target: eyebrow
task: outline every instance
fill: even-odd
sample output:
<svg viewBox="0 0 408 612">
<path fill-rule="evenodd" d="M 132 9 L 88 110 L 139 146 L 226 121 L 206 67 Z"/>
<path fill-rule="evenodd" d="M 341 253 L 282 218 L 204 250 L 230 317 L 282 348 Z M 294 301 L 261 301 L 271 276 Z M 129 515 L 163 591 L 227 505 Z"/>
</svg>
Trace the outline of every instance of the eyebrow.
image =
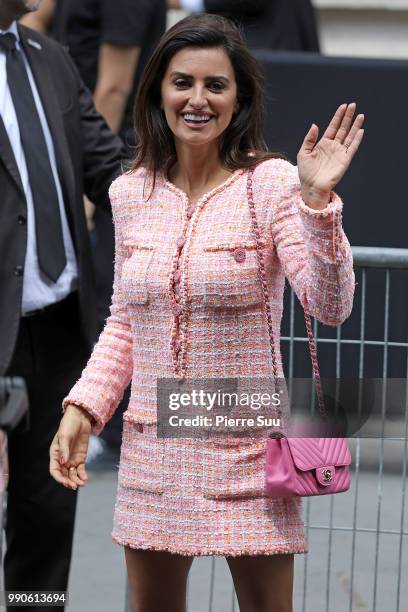
<svg viewBox="0 0 408 612">
<path fill-rule="evenodd" d="M 206 77 L 206 79 L 211 80 L 222 80 L 228 83 L 229 79 L 226 77 L 222 75 L 210 75 Z M 176 76 L 183 77 L 192 78 L 192 75 L 185 73 L 177 71 L 170 73 L 170 77 Z"/>
</svg>

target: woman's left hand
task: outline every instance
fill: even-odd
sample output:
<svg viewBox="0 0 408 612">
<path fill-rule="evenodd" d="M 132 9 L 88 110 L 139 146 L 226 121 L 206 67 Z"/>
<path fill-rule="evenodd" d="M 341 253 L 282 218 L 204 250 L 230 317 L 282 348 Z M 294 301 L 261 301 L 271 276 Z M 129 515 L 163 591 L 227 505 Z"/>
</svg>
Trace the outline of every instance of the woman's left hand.
<svg viewBox="0 0 408 612">
<path fill-rule="evenodd" d="M 329 201 L 331 192 L 344 175 L 358 149 L 364 134 L 362 127 L 364 120 L 364 114 L 359 114 L 353 122 L 356 104 L 342 104 L 337 110 L 321 139 L 317 142 L 319 131 L 318 125 L 313 124 L 305 138 L 297 157 L 298 172 L 302 187 L 302 195 L 305 202 L 313 208 L 319 209 L 325 208 Z"/>
</svg>

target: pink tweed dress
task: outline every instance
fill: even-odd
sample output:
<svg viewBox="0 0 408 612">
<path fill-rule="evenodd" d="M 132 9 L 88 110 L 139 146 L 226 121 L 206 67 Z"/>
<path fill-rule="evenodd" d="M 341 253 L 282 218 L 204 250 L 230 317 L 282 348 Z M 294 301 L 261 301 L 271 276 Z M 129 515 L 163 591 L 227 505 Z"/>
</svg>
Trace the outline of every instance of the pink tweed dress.
<svg viewBox="0 0 408 612">
<path fill-rule="evenodd" d="M 207 193 L 193 206 L 185 193 L 159 173 L 150 201 L 151 178 L 142 167 L 115 180 L 110 189 L 115 229 L 115 273 L 111 313 L 82 375 L 63 402 L 63 411 L 69 402 L 81 405 L 95 417 L 94 433 L 99 434 L 116 409 L 130 380 L 131 398 L 123 420 L 123 432 L 112 537 L 117 543 L 135 548 L 164 550 L 185 555 L 222 555 L 304 553 L 308 551 L 302 516 L 302 500 L 269 499 L 264 492 L 265 439 L 253 438 L 164 438 L 157 436 L 157 378 L 221 377 L 271 377 L 272 367 L 268 335 L 246 191 L 247 170 L 238 169 L 226 181 Z M 304 306 L 319 321 L 328 325 L 341 324 L 352 310 L 355 283 L 351 249 L 342 227 L 342 200 L 333 192 L 328 206 L 322 212 L 311 209 L 302 201 L 297 168 L 285 160 L 273 159 L 258 164 L 253 175 L 254 202 L 264 250 L 279 373 L 283 376 L 279 343 L 285 276 Z"/>
</svg>

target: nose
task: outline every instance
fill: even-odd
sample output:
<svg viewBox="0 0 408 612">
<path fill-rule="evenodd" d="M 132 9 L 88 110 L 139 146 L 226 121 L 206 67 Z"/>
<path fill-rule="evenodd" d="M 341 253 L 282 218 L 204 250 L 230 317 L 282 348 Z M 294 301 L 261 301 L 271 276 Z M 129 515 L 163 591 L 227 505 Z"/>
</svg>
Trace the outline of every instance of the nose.
<svg viewBox="0 0 408 612">
<path fill-rule="evenodd" d="M 197 85 L 193 90 L 191 95 L 190 102 L 191 106 L 195 108 L 199 109 L 206 105 L 207 101 L 205 96 L 204 87 Z"/>
</svg>

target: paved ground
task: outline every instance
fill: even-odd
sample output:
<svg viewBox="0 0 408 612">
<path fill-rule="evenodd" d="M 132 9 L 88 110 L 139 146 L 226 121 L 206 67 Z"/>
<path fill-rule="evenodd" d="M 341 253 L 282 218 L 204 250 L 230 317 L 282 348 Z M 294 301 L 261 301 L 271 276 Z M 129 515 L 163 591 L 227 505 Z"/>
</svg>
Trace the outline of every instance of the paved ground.
<svg viewBox="0 0 408 612">
<path fill-rule="evenodd" d="M 123 549 L 112 540 L 110 536 L 112 526 L 113 512 L 117 481 L 117 467 L 113 458 L 100 466 L 97 471 L 88 470 L 89 482 L 79 493 L 72 563 L 70 576 L 69 589 L 70 604 L 68 608 L 70 612 L 120 612 L 125 609 L 126 573 Z"/>
<path fill-rule="evenodd" d="M 110 537 L 116 488 L 116 466 L 114 461 L 108 462 L 98 470 L 90 472 L 90 480 L 86 487 L 80 492 L 72 567 L 69 586 L 70 600 L 69 612 L 120 612 L 125 609 L 126 577 L 123 550 Z M 350 565 L 353 535 L 348 531 L 337 531 L 333 534 L 330 558 L 328 553 L 329 530 L 310 529 L 309 536 L 311 553 L 296 556 L 295 601 L 295 612 L 349 612 L 350 584 Z M 398 573 L 400 536 L 390 534 L 381 534 L 378 545 L 377 596 L 375 608 L 373 599 L 376 550 L 376 535 L 369 532 L 358 532 L 356 540 L 355 573 L 351 612 L 404 612 L 408 598 L 408 536 L 404 537 L 401 569 L 402 575 L 400 610 L 397 609 L 396 591 Z M 402 481 L 401 476 L 402 446 L 398 443 L 387 441 L 385 454 L 386 468 L 382 489 L 378 489 L 378 472 L 363 468 L 359 477 L 357 523 L 358 528 L 376 529 L 379 499 L 381 506 L 380 529 L 399 531 L 401 522 Z M 210 610 L 210 586 L 212 567 L 216 567 L 212 606 L 213 612 L 229 612 L 234 610 L 232 584 L 228 568 L 224 558 L 205 557 L 194 560 L 189 579 L 189 612 L 206 612 Z M 356 482 L 354 478 L 352 490 L 345 494 L 310 500 L 310 523 L 319 526 L 329 525 L 331 504 L 333 504 L 333 524 L 349 528 L 352 524 Z M 379 456 L 379 441 L 364 441 L 364 466 L 373 465 Z M 326 604 L 326 587 L 329 564 L 330 566 L 330 602 Z M 305 561 L 307 565 L 306 597 L 304 597 L 303 582 Z M 405 510 L 404 529 L 408 532 L 408 510 Z"/>
</svg>

